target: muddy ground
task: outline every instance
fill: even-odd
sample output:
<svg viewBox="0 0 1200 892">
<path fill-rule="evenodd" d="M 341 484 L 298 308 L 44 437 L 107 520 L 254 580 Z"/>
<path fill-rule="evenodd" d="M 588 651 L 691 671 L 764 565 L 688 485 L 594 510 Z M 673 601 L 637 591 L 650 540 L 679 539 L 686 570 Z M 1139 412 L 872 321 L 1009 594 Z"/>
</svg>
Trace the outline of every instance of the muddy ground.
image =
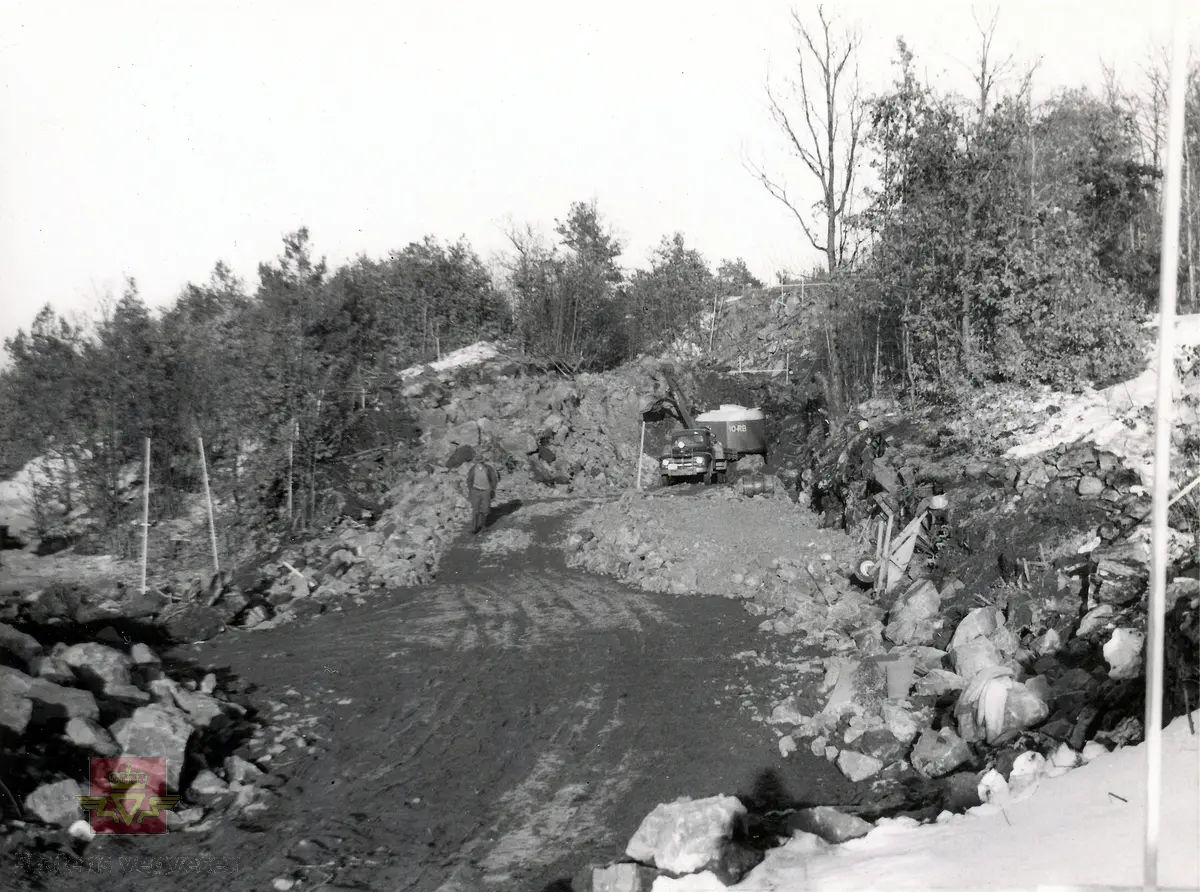
<svg viewBox="0 0 1200 892">
<path fill-rule="evenodd" d="M 617 860 L 640 821 L 656 804 L 684 795 L 740 794 L 759 807 L 860 802 L 867 792 L 849 783 L 833 765 L 803 750 L 782 760 L 772 730 L 763 723 L 779 673 L 745 652 L 763 648 L 765 639 L 737 602 L 716 597 L 654 595 L 568 569 L 550 544 L 569 521 L 526 506 L 500 519 L 490 533 L 518 544 L 508 554 L 465 539 L 447 556 L 437 585 L 372 596 L 371 604 L 262 632 L 231 632 L 176 654 L 204 665 L 226 669 L 255 685 L 253 697 L 275 729 L 293 728 L 309 748 L 289 739 L 269 767 L 280 776 L 279 797 L 267 813 L 221 823 L 205 832 L 174 832 L 158 837 L 98 837 L 86 854 L 130 858 L 206 855 L 236 861 L 235 877 L 173 872 L 169 878 L 109 868 L 111 874 L 50 877 L 41 887 L 68 890 L 110 884 L 119 889 L 260 889 L 533 890 L 558 889 L 580 866 Z M 5 867 L 5 887 L 36 888 L 32 881 Z"/>
</svg>

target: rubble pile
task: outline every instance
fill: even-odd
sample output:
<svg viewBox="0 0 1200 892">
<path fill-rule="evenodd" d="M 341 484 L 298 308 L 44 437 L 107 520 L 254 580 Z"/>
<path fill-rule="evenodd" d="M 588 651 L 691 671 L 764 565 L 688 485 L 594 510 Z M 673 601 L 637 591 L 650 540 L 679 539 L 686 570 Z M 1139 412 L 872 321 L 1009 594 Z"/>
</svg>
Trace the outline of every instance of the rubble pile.
<svg viewBox="0 0 1200 892">
<path fill-rule="evenodd" d="M 268 807 L 278 779 L 267 774 L 272 754 L 253 708 L 246 706 L 244 687 L 234 680 L 220 682 L 215 674 L 192 671 L 163 660 L 144 642 L 129 642 L 116 633 L 74 643 L 59 640 L 70 626 L 50 624 L 42 627 L 0 622 L 0 750 L 3 756 L 6 801 L 2 811 L 11 819 L 5 846 L 62 831 L 87 818 L 77 797 L 89 795 L 88 757 L 160 757 L 166 760 L 168 793 L 182 795 L 182 802 L 166 815 L 169 829 L 205 830 L 213 817 L 226 814 L 251 815 Z"/>
<path fill-rule="evenodd" d="M 633 491 L 585 512 L 576 519 L 564 543 L 570 565 L 600 574 L 613 576 L 646 590 L 679 594 L 702 593 L 747 600 L 751 612 L 789 618 L 796 627 L 815 617 L 809 604 L 814 578 L 829 587 L 842 588 L 854 554 L 846 537 L 835 531 L 817 531 L 811 513 L 790 499 L 781 485 L 764 494 L 752 496 L 736 485 L 706 487 L 694 495 L 682 495 L 670 490 Z"/>
<path fill-rule="evenodd" d="M 638 408 L 642 394 L 656 389 L 654 360 L 606 374 L 582 374 L 572 377 L 529 374 L 514 362 L 496 360 L 466 369 L 438 374 L 429 369 L 406 384 L 402 393 L 414 405 L 423 446 L 433 462 L 454 469 L 481 455 L 496 464 L 504 477 L 504 495 L 546 495 L 546 486 L 564 493 L 599 493 L 612 486 L 632 485 L 636 477 L 640 429 Z"/>
<path fill-rule="evenodd" d="M 1019 460 L 965 448 L 961 438 L 938 423 L 854 418 L 807 461 L 795 461 L 800 491 L 791 499 L 779 484 L 773 497 L 748 498 L 735 487 L 710 487 L 686 496 L 663 489 L 630 494 L 581 516 L 565 542 L 571 565 L 614 576 L 647 590 L 740 597 L 765 630 L 826 651 L 805 661 L 810 676 L 771 705 L 782 758 L 804 750 L 833 762 L 850 781 L 871 783 L 882 797 L 889 788 L 917 781 L 938 784 L 940 805 L 912 812 L 927 821 L 943 809 L 1025 798 L 1043 777 L 1059 775 L 1114 747 L 1141 741 L 1146 599 L 1151 563 L 1147 519 L 1151 501 L 1140 479 L 1117 454 L 1086 443 L 1065 444 Z M 1196 654 L 1200 635 L 1200 574 L 1186 517 L 1172 512 L 1167 625 L 1168 664 L 1165 719 L 1184 714 L 1200 700 Z M 885 594 L 852 576 L 863 557 L 873 554 L 880 519 L 892 514 L 897 532 L 937 498 L 945 506 L 934 539 L 909 561 L 902 579 Z M 866 832 L 847 814 L 803 819 L 830 843 Z"/>
<path fill-rule="evenodd" d="M 1101 550 L 1090 540 L 1081 551 L 1052 562 L 1058 589 L 1052 597 L 1032 599 L 1029 589 L 1013 586 L 992 594 L 995 602 L 961 612 L 964 586 L 953 578 L 939 586 L 930 578 L 910 577 L 894 599 L 884 594 L 874 605 L 884 616 L 852 633 L 853 645 L 820 660 L 825 675 L 818 702 L 798 692 L 777 702 L 769 719 L 781 731 L 780 752 L 785 756 L 803 747 L 836 763 L 850 780 L 899 780 L 911 771 L 926 779 L 946 778 L 948 786 L 975 790 L 980 801 L 994 801 L 1024 791 L 1040 777 L 1061 773 L 1112 747 L 1139 743 L 1142 737 L 1144 641 L 1149 554 L 1140 542 Z M 1182 714 L 1197 703 L 1196 643 L 1200 612 L 1200 581 L 1193 570 L 1175 575 L 1168 587 L 1168 648 L 1177 667 L 1167 678 L 1166 720 Z M 1012 773 L 1024 764 L 1030 771 L 1015 788 Z"/>
</svg>

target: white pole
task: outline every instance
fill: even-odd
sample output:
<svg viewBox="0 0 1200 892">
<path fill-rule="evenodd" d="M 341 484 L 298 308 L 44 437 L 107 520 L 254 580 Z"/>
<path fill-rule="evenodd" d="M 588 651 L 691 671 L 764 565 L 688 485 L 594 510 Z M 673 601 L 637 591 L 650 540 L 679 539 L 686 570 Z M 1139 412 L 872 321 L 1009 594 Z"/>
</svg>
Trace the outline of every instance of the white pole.
<svg viewBox="0 0 1200 892">
<path fill-rule="evenodd" d="M 210 491 L 205 454 L 202 436 L 198 436 L 198 441 L 205 497 L 206 499 L 212 551 L 214 574 L 219 574 L 219 563 L 213 505 Z"/>
<path fill-rule="evenodd" d="M 293 519 L 293 473 L 295 433 L 298 426 L 298 421 L 295 421 L 289 428 L 289 436 L 287 453 L 288 461 L 287 489 L 286 504 L 289 522 Z"/>
<path fill-rule="evenodd" d="M 151 442 L 150 438 L 145 438 L 144 461 L 143 506 L 141 572 L 140 592 L 144 595 L 147 590 L 148 533 L 149 521 L 148 523 L 150 478 Z"/>
<path fill-rule="evenodd" d="M 641 436 L 637 463 L 637 490 L 641 489 L 642 470 L 645 436 L 645 421 L 643 420 L 641 424 Z"/>
<path fill-rule="evenodd" d="M 1146 774 L 1145 840 L 1143 868 L 1144 889 L 1156 890 L 1158 881 L 1158 857 L 1162 791 L 1162 714 L 1165 596 L 1168 549 L 1168 502 L 1170 495 L 1170 455 L 1173 402 L 1175 327 L 1180 232 L 1182 148 L 1184 133 L 1188 51 L 1182 8 L 1176 4 L 1169 88 L 1167 144 L 1160 271 L 1160 310 L 1153 510 L 1153 570 L 1148 608 L 1145 724 Z"/>
</svg>

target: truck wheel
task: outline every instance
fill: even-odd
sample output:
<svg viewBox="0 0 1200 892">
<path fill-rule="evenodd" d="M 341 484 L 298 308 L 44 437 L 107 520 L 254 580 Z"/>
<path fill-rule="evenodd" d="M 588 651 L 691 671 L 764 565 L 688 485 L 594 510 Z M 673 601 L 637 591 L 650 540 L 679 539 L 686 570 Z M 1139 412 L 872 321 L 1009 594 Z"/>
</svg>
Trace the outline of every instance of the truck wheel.
<svg viewBox="0 0 1200 892">
<path fill-rule="evenodd" d="M 714 473 L 711 469 L 706 471 L 703 478 L 704 485 L 712 485 L 714 481 Z"/>
<path fill-rule="evenodd" d="M 726 479 L 727 472 L 723 471 L 717 472 L 717 483 L 722 484 L 726 483 Z"/>
<path fill-rule="evenodd" d="M 671 480 L 669 475 L 664 474 L 660 476 L 660 481 L 662 486 L 670 486 Z"/>
</svg>

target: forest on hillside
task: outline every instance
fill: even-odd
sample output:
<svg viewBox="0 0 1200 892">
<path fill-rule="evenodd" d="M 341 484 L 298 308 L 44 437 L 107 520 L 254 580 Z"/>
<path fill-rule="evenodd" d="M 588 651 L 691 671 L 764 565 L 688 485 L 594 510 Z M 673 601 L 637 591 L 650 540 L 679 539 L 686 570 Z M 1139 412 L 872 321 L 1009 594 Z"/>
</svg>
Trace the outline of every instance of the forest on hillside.
<svg viewBox="0 0 1200 892">
<path fill-rule="evenodd" d="M 566 370 L 602 370 L 690 338 L 702 341 L 703 314 L 718 297 L 761 285 L 739 258 L 712 264 L 678 232 L 664 236 L 645 269 L 623 266 L 624 247 L 596 202 L 576 202 L 550 234 L 514 225 L 497 276 L 464 240 L 447 245 L 433 235 L 388 254 L 328 268 L 305 227 L 284 235 L 281 255 L 260 264 L 253 291 L 217 261 L 208 282 L 189 285 L 162 311 L 148 308 L 133 277 L 84 324 L 70 322 L 49 305 L 4 345 L 10 362 L 0 375 L 0 464 L 8 474 L 37 455 L 57 459 L 38 503 L 63 511 L 84 503 L 101 530 L 126 528 L 141 507 L 127 504 L 122 477 L 151 439 L 155 514 L 169 517 L 200 484 L 197 441 L 203 437 L 215 494 L 251 522 L 277 508 L 279 479 L 290 465 L 308 493 L 328 484 L 338 461 L 409 437 L 412 422 L 397 385 L 399 370 L 481 339 L 504 339 L 516 351 Z M 807 181 L 816 203 L 803 203 L 782 175 L 755 168 L 750 172 L 795 214 L 799 237 L 824 257 L 823 268 L 812 275 L 830 288 L 822 313 L 806 320 L 827 402 L 843 406 L 879 393 L 938 402 L 999 382 L 1072 388 L 1126 378 L 1144 359 L 1144 319 L 1157 300 L 1166 68 L 1151 65 L 1140 83 L 1123 86 L 1110 76 L 1103 92 L 1066 88 L 1039 105 L 1031 102 L 1030 77 L 989 60 L 990 32 L 983 28 L 977 97 L 940 92 L 920 79 L 914 50 L 898 41 L 894 83 L 880 95 L 863 97 L 843 77 L 858 45 L 853 33 L 842 34 L 822 14 L 815 22 L 796 21 L 799 65 L 808 75 L 767 86 L 773 114 L 794 160 L 793 181 Z M 1200 312 L 1194 269 L 1200 242 L 1200 176 L 1190 172 L 1200 147 L 1200 67 L 1189 78 L 1180 312 Z M 48 532 L 55 522 L 49 508 L 37 525 Z M 780 270 L 778 283 L 797 281 L 796 273 Z"/>
</svg>

